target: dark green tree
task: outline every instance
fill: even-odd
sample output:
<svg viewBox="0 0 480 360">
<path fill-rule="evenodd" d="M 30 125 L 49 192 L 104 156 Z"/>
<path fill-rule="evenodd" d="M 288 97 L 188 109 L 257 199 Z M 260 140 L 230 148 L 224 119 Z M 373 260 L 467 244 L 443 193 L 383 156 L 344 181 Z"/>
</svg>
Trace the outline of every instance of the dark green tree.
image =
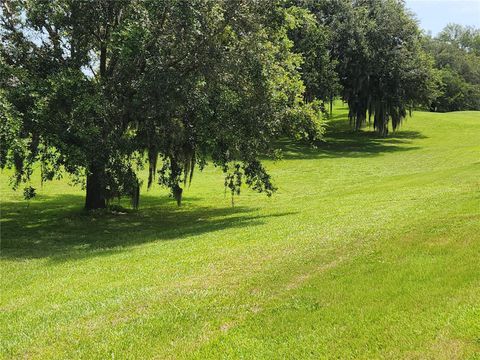
<svg viewBox="0 0 480 360">
<path fill-rule="evenodd" d="M 436 85 L 432 70 L 432 62 L 421 48 L 421 34 L 415 21 L 405 8 L 403 1 L 393 0 L 359 0 L 355 1 L 341 0 L 318 2 L 315 7 L 316 17 L 331 28 L 333 36 L 332 56 L 338 61 L 336 69 L 342 87 L 341 96 L 349 105 L 349 117 L 355 129 L 360 128 L 373 118 L 374 128 L 383 136 L 387 135 L 390 126 L 395 130 L 410 110 L 419 104 L 429 104 Z"/>
<path fill-rule="evenodd" d="M 339 94 L 339 88 L 338 77 L 335 69 L 338 61 L 332 56 L 332 41 L 333 37 L 332 30 L 325 24 L 321 23 L 313 12 L 316 8 L 314 5 L 319 3 L 307 3 L 303 1 L 293 1 L 293 6 L 289 7 L 288 11 L 292 24 L 289 33 L 289 37 L 293 40 L 294 44 L 293 50 L 297 53 L 301 54 L 303 59 L 301 67 L 302 79 L 306 87 L 305 96 L 308 101 L 319 100 L 324 104 L 328 102 L 332 105 L 334 97 Z"/>
<path fill-rule="evenodd" d="M 445 28 L 439 35 L 434 38 L 430 36 L 425 37 L 424 42 L 424 46 L 426 50 L 435 60 L 435 66 L 438 70 L 441 85 L 440 90 L 433 102 L 431 108 L 434 111 L 439 111 L 480 110 L 480 30 L 455 24 L 449 24 Z"/>
<path fill-rule="evenodd" d="M 148 185 L 152 183 L 157 173 L 161 184 L 170 188 L 179 204 L 182 196 L 182 184 L 191 180 L 195 166 L 203 167 L 210 160 L 226 173 L 226 186 L 234 193 L 238 193 L 243 182 L 255 190 L 271 194 L 275 189 L 268 174 L 259 160 L 259 155 L 275 155 L 274 140 L 284 134 L 313 138 L 320 133 L 318 108 L 304 100 L 304 87 L 298 69 L 302 58 L 291 51 L 293 45 L 287 36 L 288 24 L 285 10 L 275 2 L 194 0 L 116 1 L 37 0 L 33 1 L 10 0 L 2 2 L 1 27 L 2 44 L 1 51 L 1 106 L 5 111 L 1 118 L 2 166 L 15 166 L 14 186 L 30 178 L 33 163 L 41 163 L 43 181 L 68 172 L 81 182 L 85 180 L 87 209 L 104 208 L 113 197 L 130 196 L 138 207 L 140 181 L 136 172 L 146 159 L 150 167 Z"/>
</svg>

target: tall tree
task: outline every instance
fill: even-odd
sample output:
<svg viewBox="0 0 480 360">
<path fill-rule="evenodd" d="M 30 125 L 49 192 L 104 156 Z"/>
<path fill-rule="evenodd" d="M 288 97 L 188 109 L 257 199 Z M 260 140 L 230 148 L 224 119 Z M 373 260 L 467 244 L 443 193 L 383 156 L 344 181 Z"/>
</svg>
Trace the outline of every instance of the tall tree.
<svg viewBox="0 0 480 360">
<path fill-rule="evenodd" d="M 472 27 L 466 27 L 456 24 L 449 24 L 445 28 L 439 35 L 433 38 L 427 35 L 424 40 L 424 46 L 427 52 L 432 55 L 435 61 L 435 66 L 438 70 L 441 85 L 439 93 L 435 98 L 430 109 L 437 111 L 480 110 L 480 30 Z"/>
<path fill-rule="evenodd" d="M 13 165 L 16 170 L 15 185 L 30 178 L 33 162 L 41 162 L 42 180 L 49 180 L 65 171 L 86 184 L 86 209 L 103 208 L 112 197 L 129 195 L 137 207 L 140 182 L 136 171 L 146 155 L 150 167 L 149 186 L 158 172 L 160 183 L 169 187 L 180 204 L 183 184 L 192 178 L 194 166 L 203 167 L 209 158 L 226 173 L 226 186 L 234 193 L 238 193 L 243 182 L 254 189 L 271 194 L 275 187 L 259 160 L 260 155 L 275 153 L 274 139 L 282 134 L 316 137 L 319 133 L 319 112 L 303 99 L 304 88 L 298 69 L 301 59 L 291 51 L 292 44 L 287 35 L 285 11 L 274 2 L 267 3 L 250 0 L 215 1 L 153 0 L 86 1 L 64 0 L 8 0 L 2 3 L 2 36 L 1 59 L 2 84 L 1 103 L 6 115 L 2 117 L 1 136 L 7 141 L 2 149 L 1 167 Z M 157 171 L 157 157 L 163 161 Z"/>
<path fill-rule="evenodd" d="M 428 103 L 435 87 L 431 60 L 421 48 L 421 34 L 413 17 L 406 11 L 403 0 L 341 0 L 314 2 L 314 10 L 319 20 L 329 26 L 333 35 L 333 48 L 332 55 L 338 62 L 336 69 L 342 87 L 341 96 L 349 105 L 349 117 L 356 130 L 362 127 L 373 117 L 374 128 L 383 136 L 387 135 L 390 123 L 394 131 L 409 111 L 418 104 Z"/>
</svg>

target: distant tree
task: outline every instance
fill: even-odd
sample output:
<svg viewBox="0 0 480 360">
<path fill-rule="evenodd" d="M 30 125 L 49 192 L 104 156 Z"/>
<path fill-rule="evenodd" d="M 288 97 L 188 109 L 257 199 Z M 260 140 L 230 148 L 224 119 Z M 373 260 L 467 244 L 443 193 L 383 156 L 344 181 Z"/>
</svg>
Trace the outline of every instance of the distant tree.
<svg viewBox="0 0 480 360">
<path fill-rule="evenodd" d="M 390 0 L 360 0 L 352 3 L 344 2 L 342 11 L 334 13 L 332 22 L 337 34 L 335 54 L 339 61 L 338 70 L 340 81 L 343 87 L 342 95 L 349 105 L 349 117 L 357 130 L 373 117 L 374 128 L 383 136 L 388 135 L 389 123 L 395 131 L 410 110 L 419 104 L 428 104 L 435 87 L 431 61 L 422 49 L 420 32 L 414 20 L 406 10 L 402 1 Z"/>
<path fill-rule="evenodd" d="M 432 109 L 435 111 L 439 111 L 443 112 L 448 111 L 473 110 L 480 110 L 480 87 L 466 82 L 462 76 L 448 67 L 445 67 L 439 71 L 441 83 L 440 92 L 432 104 Z"/>
<path fill-rule="evenodd" d="M 435 67 L 439 70 L 441 85 L 440 91 L 432 103 L 432 110 L 437 111 L 480 110 L 480 30 L 472 27 L 466 27 L 456 24 L 449 24 L 434 38 L 427 36 L 424 41 L 424 46 L 426 50 L 435 60 Z"/>
<path fill-rule="evenodd" d="M 309 17 L 304 16 L 304 25 L 294 38 L 298 48 L 317 49 L 310 57 L 323 66 L 312 65 L 313 71 L 306 67 L 304 76 L 308 90 L 310 84 L 306 75 L 312 75 L 313 83 L 318 87 L 310 86 L 313 90 L 319 87 L 333 93 L 339 93 L 349 106 L 349 117 L 355 129 L 362 128 L 372 117 L 374 128 L 383 136 L 388 134 L 389 124 L 395 130 L 410 111 L 418 105 L 428 105 L 436 93 L 437 82 L 431 58 L 423 51 L 421 44 L 421 34 L 415 21 L 405 8 L 403 0 L 341 0 L 335 1 L 291 0 L 296 6 L 307 10 L 315 15 L 316 26 L 310 25 Z M 329 39 L 314 43 L 311 39 L 323 39 Z M 329 56 L 330 61 L 321 60 Z"/>
<path fill-rule="evenodd" d="M 144 1 L 126 0 L 109 1 L 41 0 L 34 1 L 6 0 L 1 4 L 1 83 L 0 104 L 4 112 L 1 118 L 2 166 L 15 166 L 14 186 L 29 179 L 34 162 L 41 164 L 42 180 L 50 180 L 66 171 L 81 183 L 86 179 L 86 209 L 104 208 L 113 197 L 131 196 L 134 206 L 138 206 L 140 180 L 136 173 L 148 157 L 150 186 L 158 172 L 160 185 L 168 186 L 180 205 L 184 184 L 192 179 L 194 167 L 202 167 L 210 160 L 226 173 L 225 185 L 232 193 L 239 193 L 242 182 L 257 191 L 270 194 L 276 189 L 258 156 L 275 154 L 275 139 L 281 135 L 317 137 L 320 133 L 318 108 L 304 100 L 304 88 L 299 71 L 301 57 L 291 51 L 293 45 L 287 34 L 289 28 L 285 10 L 276 3 L 245 0 L 218 1 L 148 0 Z M 163 161 L 157 170 L 158 157 Z"/>
<path fill-rule="evenodd" d="M 453 23 L 450 23 L 440 32 L 436 38 L 441 42 L 450 44 L 455 46 L 469 53 L 473 52 L 477 55 L 480 55 L 480 29 L 470 26 L 465 26 Z"/>
</svg>

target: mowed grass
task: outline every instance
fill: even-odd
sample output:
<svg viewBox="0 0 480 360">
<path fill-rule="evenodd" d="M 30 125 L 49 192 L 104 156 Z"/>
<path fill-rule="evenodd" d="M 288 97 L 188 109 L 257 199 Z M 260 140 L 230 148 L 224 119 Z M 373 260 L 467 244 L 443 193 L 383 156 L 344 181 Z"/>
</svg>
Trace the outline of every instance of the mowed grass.
<svg viewBox="0 0 480 360">
<path fill-rule="evenodd" d="M 385 139 L 376 137 L 369 129 L 356 133 L 349 131 L 344 108 L 338 108 L 329 125 L 326 142 L 315 149 L 285 141 L 283 161 L 266 162 L 280 191 L 271 198 L 244 190 L 232 209 L 228 194 L 225 198 L 221 173 L 213 168 L 197 173 L 180 209 L 159 187 L 143 192 L 140 211 L 123 214 L 83 215 L 83 192 L 63 180 L 38 186 L 39 197 L 28 204 L 21 199 L 21 192 L 9 191 L 7 171 L 2 174 L 1 256 L 1 353 L 4 358 L 113 359 L 152 358 L 225 358 L 266 359 L 370 358 L 445 359 L 480 358 L 480 112 L 439 114 L 416 112 L 398 132 Z"/>
</svg>

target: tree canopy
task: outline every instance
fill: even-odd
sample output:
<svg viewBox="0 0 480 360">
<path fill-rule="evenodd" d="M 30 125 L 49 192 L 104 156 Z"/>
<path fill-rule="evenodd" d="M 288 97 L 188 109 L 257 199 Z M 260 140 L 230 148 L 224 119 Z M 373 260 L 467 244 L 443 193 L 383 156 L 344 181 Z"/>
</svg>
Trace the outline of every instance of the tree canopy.
<svg viewBox="0 0 480 360">
<path fill-rule="evenodd" d="M 318 110 L 303 99 L 304 86 L 298 69 L 302 58 L 291 51 L 293 45 L 287 35 L 288 25 L 284 9 L 275 3 L 244 0 L 214 1 L 210 0 L 120 1 L 96 0 L 87 2 L 71 0 L 39 1 L 10 1 L 2 3 L 2 86 L 1 103 L 4 113 L 2 120 L 2 167 L 13 163 L 16 169 L 15 184 L 29 179 L 34 162 L 41 162 L 42 179 L 49 180 L 66 170 L 81 182 L 86 174 L 86 209 L 101 208 L 112 198 L 128 194 L 137 206 L 140 181 L 136 174 L 147 156 L 149 167 L 149 187 L 158 172 L 160 184 L 169 187 L 179 204 L 182 196 L 182 185 L 191 180 L 195 166 L 203 167 L 210 160 L 226 173 L 226 186 L 234 193 L 238 193 L 243 182 L 255 190 L 271 194 L 275 189 L 258 156 L 275 154 L 274 140 L 281 135 L 306 136 L 314 138 L 320 134 Z M 157 169 L 158 156 L 163 164 Z"/>
<path fill-rule="evenodd" d="M 428 106 L 437 93 L 431 57 L 426 54 L 417 24 L 400 0 L 285 0 L 267 1 L 245 0 L 90 0 L 5 0 L 1 6 L 0 108 L 1 167 L 15 167 L 13 187 L 30 180 L 34 164 L 40 164 L 42 182 L 68 173 L 86 189 L 85 208 L 90 209 L 103 208 L 115 197 L 130 196 L 134 207 L 138 207 L 141 182 L 138 174 L 144 165 L 148 166 L 148 188 L 155 182 L 170 189 L 172 196 L 181 204 L 183 189 L 192 179 L 195 168 L 201 169 L 209 162 L 222 169 L 225 175 L 225 186 L 232 194 L 239 194 L 242 184 L 270 196 L 276 189 L 260 158 L 278 156 L 277 139 L 282 136 L 313 141 L 322 136 L 322 117 L 326 103 L 339 96 L 349 104 L 352 126 L 359 130 L 372 116 L 374 128 L 384 137 L 391 126 L 395 130 L 411 109 L 420 104 Z M 474 35 L 455 37 L 464 49 L 477 49 Z M 27 188 L 24 196 L 34 196 L 34 189 Z"/>
<path fill-rule="evenodd" d="M 405 8 L 403 2 L 392 0 L 360 0 L 358 1 L 341 3 L 340 8 L 329 14 L 331 24 L 336 30 L 334 56 L 339 60 L 337 69 L 342 87 L 341 95 L 347 101 L 350 110 L 349 118 L 357 130 L 373 117 L 373 126 L 382 135 L 387 135 L 389 130 L 389 122 L 394 131 L 410 111 L 419 104 L 428 104 L 435 85 L 431 74 L 432 64 L 430 59 L 421 48 L 421 34 L 415 21 Z"/>
<path fill-rule="evenodd" d="M 472 27 L 467 27 L 456 24 L 449 24 L 435 37 L 427 36 L 424 41 L 424 46 L 426 50 L 435 60 L 435 66 L 438 72 L 440 88 L 431 105 L 432 111 L 439 111 L 480 110 L 480 30 Z"/>
</svg>

